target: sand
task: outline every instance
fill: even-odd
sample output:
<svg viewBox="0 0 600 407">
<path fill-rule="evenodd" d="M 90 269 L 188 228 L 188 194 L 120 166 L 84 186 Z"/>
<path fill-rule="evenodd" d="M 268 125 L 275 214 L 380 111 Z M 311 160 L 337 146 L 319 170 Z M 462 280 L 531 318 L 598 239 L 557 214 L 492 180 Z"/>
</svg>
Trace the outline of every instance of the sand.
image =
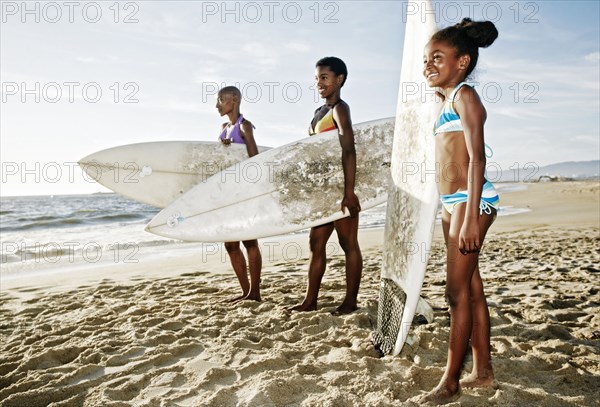
<svg viewBox="0 0 600 407">
<path fill-rule="evenodd" d="M 409 343 L 399 356 L 379 358 L 369 340 L 376 319 L 381 252 L 382 230 L 360 231 L 365 265 L 357 312 L 342 317 L 329 314 L 344 296 L 343 257 L 334 245 L 321 291 L 318 311 L 289 314 L 284 308 L 300 302 L 305 288 L 307 261 L 306 235 L 280 242 L 300 251 L 295 256 L 278 249 L 266 254 L 262 288 L 263 302 L 223 303 L 237 293 L 237 283 L 227 262 L 203 258 L 189 249 L 158 259 L 149 254 L 136 264 L 73 265 L 50 271 L 2 274 L 0 301 L 0 406 L 417 406 L 417 398 L 434 387 L 444 371 L 450 318 L 444 299 L 444 258 L 439 227 L 434 238 L 437 243 L 428 267 L 423 294 L 436 311 L 432 324 L 416 318 Z M 600 370 L 600 190 L 598 182 L 564 183 L 528 184 L 528 190 L 504 195 L 501 204 L 532 208 L 531 212 L 498 219 L 488 235 L 480 266 L 488 297 L 492 326 L 492 358 L 500 389 L 465 390 L 454 406 L 599 406 Z M 470 356 L 465 363 L 465 373 L 471 369 Z"/>
</svg>

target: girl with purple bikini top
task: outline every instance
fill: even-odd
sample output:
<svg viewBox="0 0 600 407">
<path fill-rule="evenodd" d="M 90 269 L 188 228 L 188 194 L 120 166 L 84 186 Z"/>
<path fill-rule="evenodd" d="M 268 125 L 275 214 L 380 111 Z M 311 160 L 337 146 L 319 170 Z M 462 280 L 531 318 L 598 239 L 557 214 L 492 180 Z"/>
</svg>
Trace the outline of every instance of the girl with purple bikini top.
<svg viewBox="0 0 600 407">
<path fill-rule="evenodd" d="M 219 137 L 220 141 L 225 144 L 236 143 L 241 144 L 245 144 L 244 138 L 242 136 L 240 132 L 240 126 L 244 119 L 242 114 L 239 114 L 239 118 L 237 119 L 235 123 L 227 125 L 223 130 Z M 232 125 L 233 127 L 228 135 L 228 131 L 231 127 Z"/>
<path fill-rule="evenodd" d="M 255 141 L 253 131 L 254 126 L 249 121 L 244 119 L 239 110 L 241 101 L 241 92 L 235 87 L 229 86 L 220 90 L 217 96 L 216 107 L 221 117 L 227 115 L 229 122 L 223 125 L 219 139 L 223 144 L 228 145 L 232 143 L 245 144 L 250 158 L 258 153 L 258 148 Z M 247 253 L 247 261 L 240 247 L 240 242 L 225 242 L 224 244 L 236 276 L 242 290 L 242 294 L 235 297 L 232 301 L 246 300 L 261 301 L 260 288 L 262 258 L 257 239 L 242 241 Z"/>
</svg>

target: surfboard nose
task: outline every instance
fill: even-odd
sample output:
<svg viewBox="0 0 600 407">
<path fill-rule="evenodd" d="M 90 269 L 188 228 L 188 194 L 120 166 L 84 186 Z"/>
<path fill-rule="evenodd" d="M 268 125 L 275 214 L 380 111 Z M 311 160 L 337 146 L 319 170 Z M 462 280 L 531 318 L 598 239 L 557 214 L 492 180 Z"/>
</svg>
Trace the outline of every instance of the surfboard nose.
<svg viewBox="0 0 600 407">
<path fill-rule="evenodd" d="M 184 220 L 180 212 L 167 207 L 154 216 L 146 226 L 144 231 L 164 237 L 179 239 L 181 239 L 177 226 Z"/>
<path fill-rule="evenodd" d="M 164 236 L 164 235 L 161 231 L 161 227 L 164 226 L 165 222 L 160 219 L 161 215 L 163 211 L 161 211 L 151 219 L 149 223 L 146 225 L 144 230 L 147 232 L 155 234 L 162 236 Z"/>
<path fill-rule="evenodd" d="M 173 238 L 177 238 L 171 233 L 169 233 L 169 228 L 166 228 L 164 222 L 162 222 L 158 221 L 154 218 L 147 224 L 144 230 L 149 233 L 151 233 L 162 237 Z"/>
<path fill-rule="evenodd" d="M 102 169 L 99 163 L 95 157 L 95 153 L 82 158 L 77 163 L 84 173 L 89 177 L 95 181 L 99 182 L 102 177 Z"/>
<path fill-rule="evenodd" d="M 94 153 L 89 155 L 88 155 L 78 160 L 77 163 L 81 168 L 85 170 L 85 166 L 92 161 L 92 157 L 96 154 Z"/>
<path fill-rule="evenodd" d="M 78 160 L 78 163 L 81 167 L 81 165 L 89 162 L 96 161 L 98 154 L 99 153 L 100 153 L 105 150 L 101 150 L 87 155 L 84 157 Z"/>
</svg>

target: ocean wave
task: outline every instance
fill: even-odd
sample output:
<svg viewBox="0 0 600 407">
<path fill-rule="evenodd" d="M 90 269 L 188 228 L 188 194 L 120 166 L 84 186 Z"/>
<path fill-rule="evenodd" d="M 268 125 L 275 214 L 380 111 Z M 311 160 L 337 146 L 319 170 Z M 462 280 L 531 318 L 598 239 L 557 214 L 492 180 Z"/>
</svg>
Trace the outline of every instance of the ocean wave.
<svg viewBox="0 0 600 407">
<path fill-rule="evenodd" d="M 22 231 L 42 229 L 59 228 L 70 227 L 80 225 L 85 223 L 85 221 L 81 219 L 57 219 L 50 216 L 48 220 L 44 220 L 36 221 L 28 223 L 22 223 L 16 226 L 4 226 L 3 229 L 5 231 Z M 19 220 L 20 222 L 24 222 L 24 220 Z"/>
<path fill-rule="evenodd" d="M 53 216 L 49 215 L 41 215 L 43 216 L 33 217 L 22 217 L 15 220 L 18 222 L 34 222 L 51 221 L 56 219 L 60 219 L 60 217 Z"/>
<path fill-rule="evenodd" d="M 117 222 L 133 220 L 142 220 L 148 218 L 144 214 L 134 213 L 121 213 L 119 214 L 105 215 L 93 218 L 94 221 L 103 222 L 101 223 L 108 222 Z"/>
<path fill-rule="evenodd" d="M 109 225 L 119 223 L 128 223 L 145 221 L 157 213 L 158 209 L 115 195 L 80 195 L 82 196 L 32 197 L 18 197 L 14 199 L 2 199 L 2 231 L 32 231 L 87 226 Z"/>
<path fill-rule="evenodd" d="M 118 223 L 128 223 L 136 221 L 144 221 L 148 220 L 148 215 L 141 213 L 121 213 L 117 214 L 108 214 L 97 216 L 88 217 L 60 216 L 47 216 L 47 215 L 29 218 L 19 218 L 2 226 L 4 231 L 20 231 L 44 229 L 57 229 L 85 225 L 98 225 Z"/>
</svg>

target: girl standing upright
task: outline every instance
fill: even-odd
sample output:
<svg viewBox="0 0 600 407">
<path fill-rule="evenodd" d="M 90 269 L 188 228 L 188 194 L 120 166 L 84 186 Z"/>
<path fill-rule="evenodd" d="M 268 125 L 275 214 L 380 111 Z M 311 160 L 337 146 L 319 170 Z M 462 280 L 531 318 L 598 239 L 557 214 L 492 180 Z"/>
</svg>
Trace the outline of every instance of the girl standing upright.
<svg viewBox="0 0 600 407">
<path fill-rule="evenodd" d="M 445 169 L 438 177 L 438 188 L 443 207 L 442 222 L 447 251 L 446 298 L 450 308 L 451 319 L 448 358 L 445 372 L 438 386 L 424 397 L 421 401 L 443 404 L 456 400 L 460 395 L 460 387 L 496 387 L 490 353 L 490 318 L 479 269 L 479 253 L 488 230 L 495 218 L 498 208 L 498 196 L 493 186 L 484 176 L 486 162 L 484 138 L 484 125 L 487 113 L 476 91 L 465 82 L 477 64 L 479 47 L 488 47 L 499 36 L 494 24 L 488 21 L 476 22 L 466 18 L 459 23 L 441 30 L 434 34 L 425 48 L 423 73 L 429 85 L 438 89 L 438 94 L 444 101 L 441 113 L 434 127 L 437 168 Z M 461 368 L 470 339 L 473 352 L 473 372 L 459 383 Z"/>
<path fill-rule="evenodd" d="M 258 154 L 258 148 L 254 139 L 253 126 L 240 112 L 240 106 L 242 98 L 240 90 L 233 86 L 227 86 L 218 91 L 216 107 L 221 116 L 228 115 L 229 121 L 221 125 L 221 133 L 218 139 L 227 146 L 233 143 L 245 144 L 249 158 Z M 225 242 L 224 244 L 233 268 L 242 290 L 242 295 L 235 297 L 230 301 L 247 300 L 261 301 L 260 286 L 262 263 L 262 258 L 257 239 L 242 242 L 247 251 L 248 259 L 247 263 L 239 242 Z"/>
<path fill-rule="evenodd" d="M 293 311 L 313 311 L 317 309 L 317 300 L 321 282 L 326 268 L 326 245 L 334 229 L 337 233 L 340 245 L 345 253 L 346 267 L 346 294 L 342 302 L 333 313 L 337 315 L 351 313 L 357 309 L 357 300 L 362 270 L 362 257 L 358 240 L 358 224 L 360 208 L 359 200 L 355 193 L 356 163 L 355 143 L 349 105 L 341 99 L 341 89 L 346 81 L 348 73 L 345 63 L 337 57 L 327 57 L 319 60 L 315 68 L 315 79 L 318 91 L 325 104 L 316 110 L 309 128 L 309 135 L 314 136 L 330 130 L 338 129 L 344 178 L 344 190 L 340 208 L 342 212 L 348 211 L 350 216 L 333 222 L 311 228 L 309 242 L 311 254 L 308 275 L 308 285 L 305 297 L 302 303 L 289 309 Z"/>
</svg>

